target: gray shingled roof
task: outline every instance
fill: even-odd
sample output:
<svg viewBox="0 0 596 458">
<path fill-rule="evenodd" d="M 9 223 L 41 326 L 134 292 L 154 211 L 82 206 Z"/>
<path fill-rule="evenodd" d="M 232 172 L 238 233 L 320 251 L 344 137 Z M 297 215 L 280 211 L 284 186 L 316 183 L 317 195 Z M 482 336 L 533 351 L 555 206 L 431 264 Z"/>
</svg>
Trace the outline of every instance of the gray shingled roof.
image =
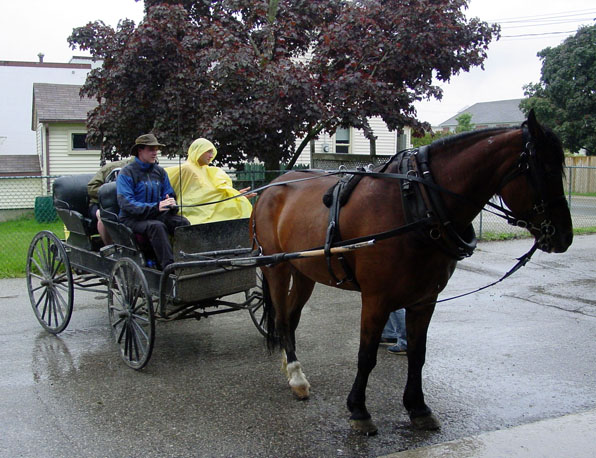
<svg viewBox="0 0 596 458">
<path fill-rule="evenodd" d="M 38 155 L 0 155 L 0 175 L 7 176 L 25 176 L 29 175 L 33 176 L 37 176 L 41 174 L 40 164 Z"/>
<path fill-rule="evenodd" d="M 472 114 L 471 122 L 476 125 L 514 124 L 521 124 L 525 119 L 523 112 L 519 109 L 519 105 L 522 99 L 510 99 L 497 101 L 477 103 L 458 113 L 440 124 L 439 127 L 444 127 L 457 126 L 457 117 L 464 113 L 468 113 Z"/>
<path fill-rule="evenodd" d="M 78 85 L 52 84 L 47 83 L 33 83 L 33 103 L 32 130 L 35 130 L 38 123 L 43 122 L 86 122 L 88 110 L 89 111 L 97 106 L 97 102 L 93 99 L 85 98 L 81 99 L 79 93 L 82 86 Z"/>
</svg>

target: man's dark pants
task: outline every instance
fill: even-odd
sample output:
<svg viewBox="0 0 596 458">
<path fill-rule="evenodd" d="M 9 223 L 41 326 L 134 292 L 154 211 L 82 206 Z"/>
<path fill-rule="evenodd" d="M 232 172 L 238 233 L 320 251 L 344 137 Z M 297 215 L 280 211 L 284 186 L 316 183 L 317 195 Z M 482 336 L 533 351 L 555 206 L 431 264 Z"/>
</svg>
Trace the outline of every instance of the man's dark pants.
<svg viewBox="0 0 596 458">
<path fill-rule="evenodd" d="M 164 212 L 155 219 L 145 220 L 126 220 L 125 224 L 131 228 L 133 232 L 145 235 L 149 240 L 157 258 L 157 260 L 162 269 L 174 261 L 172 248 L 169 239 L 168 235 L 173 235 L 176 227 L 190 225 L 190 223 L 185 217 L 168 212 Z"/>
</svg>

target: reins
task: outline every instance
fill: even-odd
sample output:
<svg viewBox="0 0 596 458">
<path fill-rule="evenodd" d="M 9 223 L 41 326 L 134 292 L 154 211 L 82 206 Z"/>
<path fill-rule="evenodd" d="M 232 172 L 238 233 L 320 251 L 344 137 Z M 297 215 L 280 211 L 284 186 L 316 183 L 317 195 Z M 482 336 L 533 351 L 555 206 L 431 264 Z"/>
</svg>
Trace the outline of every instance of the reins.
<svg viewBox="0 0 596 458">
<path fill-rule="evenodd" d="M 526 265 L 529 261 L 537 249 L 542 238 L 542 237 L 534 243 L 530 250 L 523 255 L 517 259 L 518 261 L 513 267 L 497 280 L 489 284 L 483 286 L 471 291 L 447 298 L 435 301 L 436 303 L 445 302 L 471 295 L 493 286 L 499 283 L 504 280 L 510 276 L 522 267 Z"/>
</svg>

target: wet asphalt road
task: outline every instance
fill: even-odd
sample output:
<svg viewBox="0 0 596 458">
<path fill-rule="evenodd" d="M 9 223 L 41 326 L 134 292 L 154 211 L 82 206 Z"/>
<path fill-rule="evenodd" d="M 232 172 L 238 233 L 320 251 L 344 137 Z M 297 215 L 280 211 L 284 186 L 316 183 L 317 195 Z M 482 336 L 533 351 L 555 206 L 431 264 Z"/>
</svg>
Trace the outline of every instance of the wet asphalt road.
<svg viewBox="0 0 596 458">
<path fill-rule="evenodd" d="M 24 279 L 0 280 L 0 348 L 0 456 L 48 457 L 65 456 L 98 457 L 201 456 L 300 457 L 323 456 L 376 456 L 596 408 L 596 299 L 593 288 L 596 275 L 596 236 L 578 236 L 568 253 L 556 255 L 537 253 L 527 266 L 497 286 L 468 297 L 439 304 L 430 326 L 427 359 L 423 382 L 427 402 L 443 423 L 439 432 L 421 432 L 411 429 L 401 398 L 405 380 L 406 359 L 380 350 L 378 364 L 369 381 L 367 404 L 380 433 L 375 437 L 362 437 L 350 431 L 345 400 L 355 375 L 359 316 L 359 295 L 319 286 L 304 311 L 297 336 L 299 356 L 313 389 L 309 401 L 295 401 L 280 370 L 279 354 L 269 355 L 246 311 L 189 322 L 158 323 L 155 351 L 147 368 L 137 373 L 121 363 L 110 339 L 105 300 L 92 293 L 75 292 L 75 310 L 69 328 L 58 337 L 50 336 L 38 325 L 31 310 Z M 481 244 L 473 257 L 461 263 L 442 297 L 458 294 L 498 278 L 532 245 L 529 240 Z"/>
</svg>

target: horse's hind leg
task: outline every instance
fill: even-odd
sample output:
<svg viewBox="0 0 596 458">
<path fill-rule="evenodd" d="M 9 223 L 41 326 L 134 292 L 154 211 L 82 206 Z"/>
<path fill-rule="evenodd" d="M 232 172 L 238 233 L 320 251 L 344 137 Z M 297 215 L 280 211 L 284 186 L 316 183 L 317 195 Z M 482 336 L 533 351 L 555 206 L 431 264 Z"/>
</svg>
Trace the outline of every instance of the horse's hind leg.
<svg viewBox="0 0 596 458">
<path fill-rule="evenodd" d="M 314 282 L 306 277 L 289 265 L 285 264 L 274 267 L 275 275 L 269 275 L 268 279 L 274 280 L 269 285 L 271 297 L 276 311 L 275 328 L 280 340 L 280 344 L 283 350 L 282 363 L 282 370 L 286 375 L 292 392 L 300 399 L 308 399 L 310 390 L 310 385 L 303 372 L 301 364 L 297 359 L 296 352 L 295 332 L 300 320 L 302 308 L 309 299 L 314 287 Z"/>
<path fill-rule="evenodd" d="M 425 403 L 422 388 L 422 368 L 425 362 L 426 344 L 428 327 L 434 310 L 434 304 L 418 308 L 408 309 L 406 312 L 406 327 L 408 346 L 408 373 L 406 387 L 404 392 L 403 401 L 404 405 L 408 412 L 413 426 L 419 429 L 430 430 L 435 430 L 440 428 L 440 422 Z"/>
</svg>

